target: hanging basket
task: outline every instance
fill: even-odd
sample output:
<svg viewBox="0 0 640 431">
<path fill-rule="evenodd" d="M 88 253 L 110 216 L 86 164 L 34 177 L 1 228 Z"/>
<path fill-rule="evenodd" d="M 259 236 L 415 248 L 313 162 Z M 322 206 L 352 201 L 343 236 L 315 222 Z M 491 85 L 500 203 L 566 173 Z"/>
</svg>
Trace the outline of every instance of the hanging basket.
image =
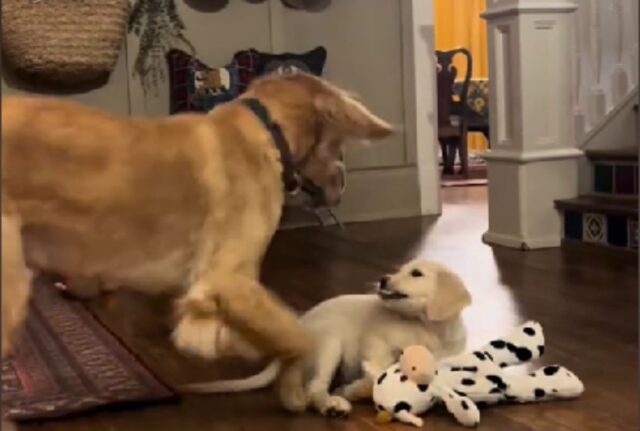
<svg viewBox="0 0 640 431">
<path fill-rule="evenodd" d="M 296 9 L 305 10 L 310 9 L 316 6 L 321 3 L 321 0 L 282 0 L 282 3 L 286 6 L 292 9 Z"/>
<path fill-rule="evenodd" d="M 2 52 L 6 61 L 19 77 L 42 84 L 67 85 L 74 86 L 107 79 L 115 65 L 125 35 L 129 9 L 129 0 L 2 0 Z"/>
</svg>

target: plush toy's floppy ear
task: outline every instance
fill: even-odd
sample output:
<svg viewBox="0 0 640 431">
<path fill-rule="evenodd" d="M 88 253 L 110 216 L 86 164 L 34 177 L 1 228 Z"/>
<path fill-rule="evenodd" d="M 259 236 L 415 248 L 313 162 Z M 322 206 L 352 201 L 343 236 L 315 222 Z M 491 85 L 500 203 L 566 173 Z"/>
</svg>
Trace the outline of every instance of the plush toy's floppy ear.
<svg viewBox="0 0 640 431">
<path fill-rule="evenodd" d="M 471 303 L 471 297 L 462 280 L 455 274 L 447 268 L 442 267 L 438 270 L 436 287 L 434 297 L 426 304 L 427 317 L 431 320 L 439 321 L 449 319 L 454 317 L 458 314 L 467 306 Z"/>
</svg>

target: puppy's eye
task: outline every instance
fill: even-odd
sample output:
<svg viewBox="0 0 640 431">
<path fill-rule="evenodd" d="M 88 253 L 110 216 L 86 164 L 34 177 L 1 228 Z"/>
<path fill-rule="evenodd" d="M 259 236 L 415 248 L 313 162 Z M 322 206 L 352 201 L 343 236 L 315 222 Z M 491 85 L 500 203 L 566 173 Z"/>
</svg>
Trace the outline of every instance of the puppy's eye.
<svg viewBox="0 0 640 431">
<path fill-rule="evenodd" d="M 413 269 L 410 274 L 411 274 L 412 277 L 422 277 L 424 274 L 418 269 Z"/>
</svg>

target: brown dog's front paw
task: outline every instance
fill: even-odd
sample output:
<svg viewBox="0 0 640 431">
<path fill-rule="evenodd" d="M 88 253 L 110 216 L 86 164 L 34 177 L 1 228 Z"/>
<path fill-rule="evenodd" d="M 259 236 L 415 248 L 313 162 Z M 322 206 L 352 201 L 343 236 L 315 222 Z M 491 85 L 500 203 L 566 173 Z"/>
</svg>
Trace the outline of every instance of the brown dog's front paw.
<svg viewBox="0 0 640 431">
<path fill-rule="evenodd" d="M 282 370 L 276 385 L 278 393 L 281 403 L 285 409 L 293 413 L 297 413 L 305 411 L 309 403 L 309 399 L 304 386 L 304 376 L 303 361 L 300 358 L 283 365 Z"/>
<path fill-rule="evenodd" d="M 228 328 L 220 321 L 213 318 L 204 319 L 200 318 L 187 317 L 181 318 L 172 335 L 173 342 L 177 348 L 183 352 L 208 359 L 215 359 L 224 356 L 224 351 L 227 346 L 227 338 Z"/>
<path fill-rule="evenodd" d="M 282 406 L 288 411 L 294 413 L 299 413 L 304 412 L 307 408 L 309 400 L 304 388 L 287 388 L 281 385 L 278 389 L 279 391 L 279 396 Z"/>
</svg>

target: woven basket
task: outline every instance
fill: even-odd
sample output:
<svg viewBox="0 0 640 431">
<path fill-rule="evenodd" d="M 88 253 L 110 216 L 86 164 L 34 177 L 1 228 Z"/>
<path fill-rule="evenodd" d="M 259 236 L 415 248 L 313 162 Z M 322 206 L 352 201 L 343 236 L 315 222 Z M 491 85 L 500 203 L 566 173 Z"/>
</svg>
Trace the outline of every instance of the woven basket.
<svg viewBox="0 0 640 431">
<path fill-rule="evenodd" d="M 4 58 L 20 77 L 46 84 L 69 85 L 74 86 L 107 79 L 115 65 L 125 35 L 129 11 L 129 0 L 2 0 L 2 49 Z"/>
<path fill-rule="evenodd" d="M 324 2 L 321 0 L 282 0 L 283 4 L 288 7 L 294 9 L 302 9 L 300 10 L 310 9 L 322 4 Z"/>
</svg>

